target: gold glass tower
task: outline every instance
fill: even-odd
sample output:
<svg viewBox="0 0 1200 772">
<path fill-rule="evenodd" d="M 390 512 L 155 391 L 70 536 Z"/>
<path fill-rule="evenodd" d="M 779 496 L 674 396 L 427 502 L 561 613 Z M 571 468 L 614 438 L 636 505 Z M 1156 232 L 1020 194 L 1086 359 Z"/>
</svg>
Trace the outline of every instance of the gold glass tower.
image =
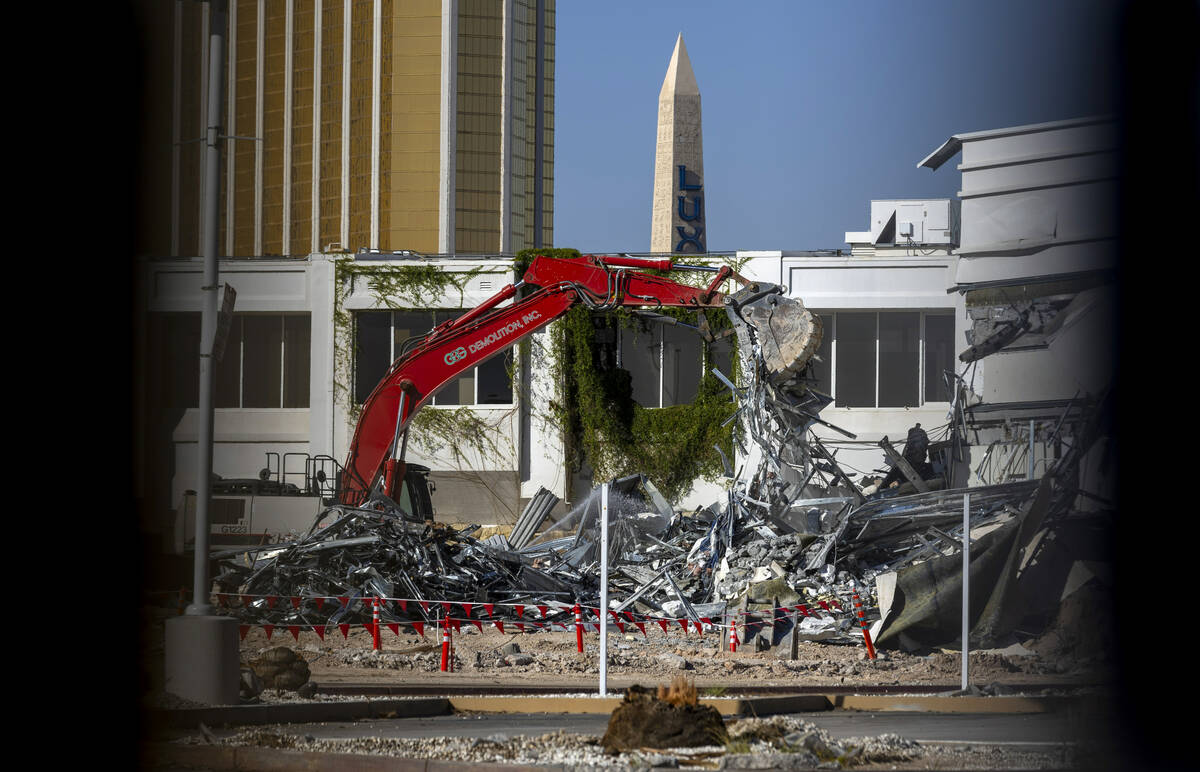
<svg viewBox="0 0 1200 772">
<path fill-rule="evenodd" d="M 553 244 L 553 133 L 555 0 L 230 0 L 223 133 L 231 136 L 223 149 L 220 250 L 228 256 L 303 255 L 334 245 L 342 250 L 495 253 Z M 207 2 L 144 0 L 142 9 L 152 89 L 143 157 L 143 251 L 155 255 L 198 255 L 203 197 L 202 161 L 203 112 L 207 90 Z"/>
</svg>

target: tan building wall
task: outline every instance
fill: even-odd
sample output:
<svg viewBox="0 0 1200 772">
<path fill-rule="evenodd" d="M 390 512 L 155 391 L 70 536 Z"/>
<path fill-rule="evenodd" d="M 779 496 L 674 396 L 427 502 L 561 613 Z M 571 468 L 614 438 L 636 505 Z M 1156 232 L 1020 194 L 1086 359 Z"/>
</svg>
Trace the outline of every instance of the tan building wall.
<svg viewBox="0 0 1200 772">
<path fill-rule="evenodd" d="M 455 247 L 458 251 L 483 253 L 499 250 L 500 235 L 501 98 L 503 67 L 503 5 L 490 0 L 459 0 L 458 66 L 457 85 L 457 122 Z"/>
<path fill-rule="evenodd" d="M 331 244 L 352 252 L 362 247 L 437 253 L 442 222 L 450 222 L 452 251 L 484 253 L 553 244 L 553 0 L 230 0 L 223 127 L 238 139 L 227 140 L 222 164 L 219 251 L 234 256 L 303 255 Z M 207 43 L 207 3 L 142 1 L 147 36 L 156 41 L 154 58 L 169 75 L 157 80 L 146 124 L 151 139 L 170 151 L 144 154 L 146 198 L 141 249 L 157 255 L 195 255 L 201 252 L 202 163 Z M 442 82 L 455 89 L 451 149 L 442 147 Z M 538 5 L 543 12 L 541 95 L 537 87 Z M 451 218 L 444 218 L 438 188 L 443 177 L 449 177 Z M 452 63 L 444 61 L 443 28 L 452 30 L 457 53 Z M 445 8 L 455 13 L 450 25 L 442 25 Z M 540 239 L 534 233 L 534 220 L 541 219 Z M 506 141 L 512 159 L 505 163 Z"/>
<path fill-rule="evenodd" d="M 393 42 L 391 88 L 389 92 L 391 127 L 386 145 L 390 153 L 390 184 L 386 186 L 387 202 L 383 208 L 389 213 L 390 223 L 381 246 L 387 249 L 438 252 L 438 222 L 440 95 L 441 69 L 441 0 L 416 0 L 400 3 L 392 22 Z"/>
<path fill-rule="evenodd" d="M 319 229 L 318 247 L 322 249 L 330 243 L 341 243 L 342 201 L 340 176 L 342 165 L 343 140 L 342 133 L 343 97 L 345 93 L 343 85 L 344 30 L 344 4 L 339 0 L 326 0 L 322 9 L 322 24 L 320 110 L 321 116 L 320 130 Z"/>
</svg>

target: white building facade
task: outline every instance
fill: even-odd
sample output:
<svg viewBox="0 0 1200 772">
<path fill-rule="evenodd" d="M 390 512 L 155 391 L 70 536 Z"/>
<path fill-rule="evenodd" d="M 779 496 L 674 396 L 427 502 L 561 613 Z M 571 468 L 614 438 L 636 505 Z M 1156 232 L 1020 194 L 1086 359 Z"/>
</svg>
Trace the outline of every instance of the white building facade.
<svg viewBox="0 0 1200 772">
<path fill-rule="evenodd" d="M 738 254 L 749 258 L 756 278 L 779 284 L 821 318 L 824 334 L 812 371 L 819 390 L 835 397 L 820 418 L 852 434 L 852 438 L 827 426 L 814 425 L 813 430 L 851 477 L 886 474 L 887 468 L 879 441 L 886 438 L 900 450 L 909 429 L 919 424 L 935 442 L 947 433 L 951 394 L 944 372 L 955 371 L 954 353 L 963 341 L 962 299 L 946 292 L 952 283 L 953 259 L 950 251 L 958 242 L 957 202 L 944 199 L 925 200 L 878 200 L 870 202 L 870 229 L 845 233 L 850 250 L 815 252 L 768 251 Z"/>
<path fill-rule="evenodd" d="M 974 447 L 972 481 L 1000 481 L 1042 474 L 1058 452 L 1061 427 L 1099 403 L 1112 385 L 1115 362 L 1117 304 L 1118 216 L 1117 127 L 1113 119 L 1098 116 L 954 135 L 917 165 L 935 170 L 961 153 L 961 243 L 955 251 L 956 260 L 951 287 L 965 302 L 970 347 L 958 365 L 974 397 L 964 410 Z M 1017 464 L 1000 462 L 1019 453 L 1026 454 Z M 1098 485 L 1106 475 L 1084 469 Z"/>
<path fill-rule="evenodd" d="M 286 482 L 302 485 L 306 458 L 324 456 L 343 461 L 353 434 L 358 406 L 379 380 L 405 340 L 481 303 L 514 279 L 512 259 L 495 256 L 438 259 L 314 254 L 300 259 L 222 260 L 219 280 L 236 288 L 237 300 L 225 354 L 216 369 L 213 473 L 226 478 L 254 478 L 266 467 Z M 520 369 L 511 355 L 494 358 L 446 385 L 425 409 L 456 414 L 460 424 L 486 436 L 481 441 L 449 435 L 410 442 L 406 458 L 431 468 L 438 493 L 435 505 L 451 519 L 473 515 L 472 522 L 511 523 L 520 512 L 520 502 L 544 487 L 565 498 L 566 486 L 561 435 L 530 402 L 531 395 L 546 405 L 545 367 L 536 367 L 547 333 L 533 335 L 529 365 Z M 158 511 L 178 508 L 187 490 L 194 489 L 197 464 L 196 352 L 198 345 L 202 260 L 151 260 L 145 265 L 141 415 L 148 439 L 142 446 L 143 490 Z M 450 278 L 429 285 L 409 273 L 431 270 Z"/>
<path fill-rule="evenodd" d="M 414 259 L 397 255 L 314 255 L 302 259 L 226 260 L 220 265 L 221 280 L 237 289 L 237 299 L 226 352 L 216 371 L 213 472 L 226 478 L 252 478 L 267 467 L 283 481 L 302 484 L 306 458 L 320 456 L 344 461 L 360 406 L 407 339 L 486 300 L 515 278 L 511 258 L 495 256 Z M 946 294 L 950 259 L 944 255 L 852 257 L 833 253 L 747 252 L 730 256 L 747 278 L 781 284 L 822 316 L 827 331 L 821 354 L 822 386 L 836 394 L 858 390 L 827 408 L 822 417 L 858 435 L 855 441 L 821 428 L 851 472 L 881 469 L 883 454 L 875 444 L 884 435 L 899 441 L 916 421 L 930 428 L 944 424 L 948 405 L 937 389 L 957 296 Z M 565 500 L 572 493 L 561 430 L 547 408 L 562 392 L 550 365 L 549 329 L 535 335 L 523 356 L 514 349 L 461 376 L 434 396 L 426 410 L 440 411 L 483 436 L 482 442 L 442 435 L 410 441 L 406 458 L 432 468 L 439 520 L 503 525 L 514 522 L 524 503 L 542 486 Z M 145 484 L 160 510 L 175 510 L 194 486 L 197 455 L 196 367 L 202 263 L 198 258 L 146 262 L 143 425 L 160 425 L 158 442 L 148 442 L 142 452 L 148 476 L 167 476 L 170 485 Z M 634 400 L 648 409 L 691 401 L 701 375 L 701 345 L 694 333 L 654 324 L 648 334 L 619 333 L 623 367 L 631 371 Z M 412 268 L 429 269 L 454 277 L 437 291 L 379 278 Z M 688 508 L 705 505 L 721 497 L 719 484 L 700 481 L 677 505 Z M 576 480 L 575 493 L 584 493 L 589 480 Z"/>
<path fill-rule="evenodd" d="M 855 437 L 819 425 L 814 430 L 849 474 L 866 476 L 887 469 L 878 441 L 887 436 L 900 449 L 908 429 L 919 423 L 934 442 L 947 437 L 956 382 L 965 386 L 971 423 L 969 479 L 954 479 L 954 485 L 1000 482 L 994 469 L 982 467 L 993 442 L 1027 443 L 1032 420 L 1037 475 L 1050 460 L 1049 429 L 1073 400 L 1097 399 L 1110 379 L 1115 255 L 1113 125 L 1102 118 L 956 135 L 920 163 L 934 169 L 962 151 L 963 189 L 954 200 L 880 200 L 871 202 L 867 230 L 846 233 L 849 250 L 814 252 L 764 251 L 726 255 L 748 279 L 778 283 L 822 318 L 825 333 L 814 369 L 819 388 L 835 397 L 821 417 Z M 273 452 L 285 482 L 305 455 L 345 459 L 359 405 L 409 338 L 484 301 L 515 278 L 512 255 L 439 256 L 363 253 L 221 261 L 221 279 L 238 291 L 226 355 L 217 369 L 214 472 L 224 477 L 255 477 Z M 443 388 L 428 407 L 472 431 L 408 445 L 407 459 L 432 468 L 439 520 L 502 525 L 514 522 L 524 503 L 543 486 L 563 499 L 585 493 L 566 467 L 562 430 L 549 416 L 548 405 L 562 395 L 550 361 L 549 331 L 542 331 L 523 352 L 494 358 Z M 153 511 L 171 512 L 195 484 L 197 372 L 201 260 L 151 260 L 145 263 L 140 378 L 141 488 Z M 621 366 L 631 372 L 634 401 L 649 409 L 690 401 L 700 376 L 701 344 L 681 331 L 658 324 L 656 330 L 618 341 Z M 688 509 L 721 499 L 720 485 L 701 481 L 676 504 Z"/>
</svg>

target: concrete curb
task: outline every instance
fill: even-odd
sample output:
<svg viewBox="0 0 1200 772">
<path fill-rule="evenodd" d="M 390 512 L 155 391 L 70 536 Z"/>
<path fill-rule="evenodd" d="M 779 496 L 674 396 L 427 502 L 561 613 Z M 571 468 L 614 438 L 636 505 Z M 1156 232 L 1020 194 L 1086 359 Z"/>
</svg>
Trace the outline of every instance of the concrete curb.
<svg viewBox="0 0 1200 772">
<path fill-rule="evenodd" d="M 604 698 L 586 697 L 582 698 L 568 697 L 547 698 L 531 697 L 450 697 L 450 702 L 456 710 L 486 712 L 523 713 L 571 713 L 610 714 L 622 700 L 624 696 L 613 696 Z M 703 698 L 699 700 L 700 704 L 713 707 L 721 716 L 757 716 L 797 712 L 823 711 L 832 709 L 832 705 L 826 695 L 796 695 L 792 696 L 745 698 Z"/>
<path fill-rule="evenodd" d="M 150 713 L 152 722 L 165 728 L 195 728 L 200 722 L 211 726 L 234 725 L 251 725 L 345 721 L 367 718 L 406 718 L 443 715 L 456 711 L 509 713 L 566 713 L 607 714 L 614 710 L 624 697 L 617 695 L 603 698 L 591 697 L 488 696 L 393 699 L 304 703 L 285 703 L 162 710 Z M 967 696 L 949 697 L 921 695 L 897 696 L 822 694 L 732 698 L 703 698 L 700 703 L 714 707 L 722 716 L 757 717 L 789 713 L 841 710 L 872 712 L 899 711 L 937 713 L 1041 713 L 1058 711 L 1078 703 L 1079 697 Z"/>
<path fill-rule="evenodd" d="M 285 723 L 312 723 L 330 721 L 346 721 L 367 718 L 407 718 L 449 714 L 452 710 L 450 700 L 441 697 L 429 698 L 298 703 L 286 703 L 158 710 L 150 713 L 152 723 L 171 728 L 194 728 L 200 723 L 213 726 L 228 725 L 255 725 Z"/>
<path fill-rule="evenodd" d="M 1079 702 L 1079 698 L 1061 697 L 991 696 L 881 696 L 829 695 L 830 709 L 875 712 L 897 711 L 939 713 L 984 713 L 988 714 L 1005 713 L 1010 714 L 1055 712 Z"/>
</svg>

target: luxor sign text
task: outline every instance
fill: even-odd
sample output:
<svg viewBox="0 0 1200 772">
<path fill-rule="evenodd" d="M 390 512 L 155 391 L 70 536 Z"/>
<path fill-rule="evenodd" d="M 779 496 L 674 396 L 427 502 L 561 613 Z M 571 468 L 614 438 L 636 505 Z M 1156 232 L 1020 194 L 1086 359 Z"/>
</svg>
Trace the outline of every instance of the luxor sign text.
<svg viewBox="0 0 1200 772">
<path fill-rule="evenodd" d="M 689 174 L 685 165 L 678 165 L 679 182 L 678 215 L 686 223 L 692 223 L 690 234 L 688 225 L 675 226 L 680 239 L 673 249 L 677 252 L 686 252 L 689 244 L 693 246 L 696 252 L 703 253 L 707 251 L 704 236 L 703 194 L 703 184 L 699 175 L 693 172 Z M 689 197 L 689 192 L 695 193 Z"/>
</svg>

